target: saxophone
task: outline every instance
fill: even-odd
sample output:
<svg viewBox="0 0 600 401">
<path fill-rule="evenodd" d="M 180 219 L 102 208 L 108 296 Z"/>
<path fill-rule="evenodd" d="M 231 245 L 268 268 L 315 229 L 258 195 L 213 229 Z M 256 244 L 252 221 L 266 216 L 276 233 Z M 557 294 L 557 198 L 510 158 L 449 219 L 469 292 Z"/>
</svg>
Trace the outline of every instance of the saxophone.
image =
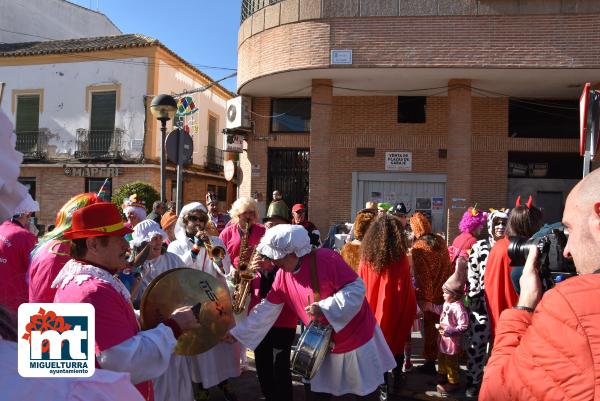
<svg viewBox="0 0 600 401">
<path fill-rule="evenodd" d="M 256 256 L 256 248 L 253 249 L 249 256 L 248 251 L 249 224 L 246 222 L 241 240 L 240 251 L 240 256 L 237 270 L 235 274 L 235 287 L 233 295 L 233 303 L 232 308 L 234 313 L 239 314 L 245 310 L 246 300 L 250 292 L 250 285 L 252 280 L 256 277 L 256 273 L 250 268 Z"/>
</svg>

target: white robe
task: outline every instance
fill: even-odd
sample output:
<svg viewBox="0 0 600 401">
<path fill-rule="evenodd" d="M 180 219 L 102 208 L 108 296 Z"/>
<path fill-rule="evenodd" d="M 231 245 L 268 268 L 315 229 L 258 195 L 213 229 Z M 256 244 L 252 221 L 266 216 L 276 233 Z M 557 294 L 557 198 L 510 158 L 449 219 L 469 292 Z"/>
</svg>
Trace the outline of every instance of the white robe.
<svg viewBox="0 0 600 401">
<path fill-rule="evenodd" d="M 229 378 L 240 376 L 240 343 L 230 344 L 222 342 L 211 349 L 201 354 L 195 356 L 187 357 L 191 368 L 193 382 L 202 383 L 204 388 L 210 388 Z M 225 286 L 227 286 L 226 277 L 231 271 L 231 262 L 228 254 L 223 260 L 223 268 L 224 272 L 210 260 L 206 252 L 205 248 L 201 248 L 199 254 L 194 259 L 191 252 L 193 241 L 187 237 L 182 239 L 181 235 L 178 239 L 169 244 L 168 251 L 177 254 L 183 261 L 186 266 L 203 271 L 217 278 Z M 211 237 L 209 238 L 215 246 L 221 246 L 226 249 L 222 241 L 217 237 Z"/>
</svg>

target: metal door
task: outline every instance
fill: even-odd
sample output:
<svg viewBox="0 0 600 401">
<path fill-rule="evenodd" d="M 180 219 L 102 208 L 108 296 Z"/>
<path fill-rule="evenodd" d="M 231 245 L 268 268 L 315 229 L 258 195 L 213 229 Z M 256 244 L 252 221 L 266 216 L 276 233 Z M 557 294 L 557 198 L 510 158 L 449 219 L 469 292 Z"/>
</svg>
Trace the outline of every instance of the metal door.
<svg viewBox="0 0 600 401">
<path fill-rule="evenodd" d="M 308 207 L 309 177 L 309 149 L 291 149 L 269 148 L 268 153 L 268 166 L 267 205 L 272 201 L 272 191 L 279 190 L 282 194 L 285 201 L 290 208 L 297 203 L 301 203 Z"/>
</svg>

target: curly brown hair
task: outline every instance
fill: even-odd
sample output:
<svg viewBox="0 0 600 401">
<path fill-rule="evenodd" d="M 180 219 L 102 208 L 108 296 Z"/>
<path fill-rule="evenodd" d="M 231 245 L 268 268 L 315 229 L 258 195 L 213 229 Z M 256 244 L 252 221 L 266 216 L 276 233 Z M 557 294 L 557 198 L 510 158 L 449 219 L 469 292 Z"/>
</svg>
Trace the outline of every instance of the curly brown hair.
<svg viewBox="0 0 600 401">
<path fill-rule="evenodd" d="M 402 225 L 399 219 L 393 215 L 385 214 L 376 218 L 370 225 L 361 243 L 360 251 L 361 259 L 368 263 L 374 270 L 379 273 L 393 262 L 400 260 L 403 255 L 405 255 L 407 250 L 402 239 Z"/>
</svg>

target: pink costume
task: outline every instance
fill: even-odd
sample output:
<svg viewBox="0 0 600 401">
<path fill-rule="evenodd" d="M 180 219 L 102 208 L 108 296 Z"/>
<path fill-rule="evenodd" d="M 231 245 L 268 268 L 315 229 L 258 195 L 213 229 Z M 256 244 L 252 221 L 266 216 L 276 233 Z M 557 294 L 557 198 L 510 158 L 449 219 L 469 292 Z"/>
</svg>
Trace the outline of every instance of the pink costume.
<svg viewBox="0 0 600 401">
<path fill-rule="evenodd" d="M 326 357 L 317 374 L 310 382 L 313 391 L 339 395 L 349 393 L 360 395 L 371 394 L 383 381 L 383 374 L 396 365 L 392 354 L 365 298 L 365 288 L 362 281 L 337 253 L 328 249 L 316 249 L 316 256 L 321 298 L 319 303 L 325 320 L 332 326 L 334 333 L 332 337 L 335 347 Z M 314 302 L 312 289 L 309 256 L 302 256 L 299 270 L 290 273 L 280 269 L 277 274 L 271 290 L 264 301 L 256 306 L 244 321 L 243 319 L 230 333 L 249 348 L 255 349 L 272 326 L 285 305 L 289 307 L 295 315 L 307 325 L 310 320 L 304 309 L 308 304 L 308 300 Z M 307 252 L 311 251 L 308 236 L 303 230 L 306 240 Z M 285 230 L 281 225 L 270 229 L 267 233 L 276 229 Z"/>
<path fill-rule="evenodd" d="M 232 263 L 237 270 L 240 255 L 241 241 L 239 224 L 235 223 L 236 224 L 229 224 L 221 233 L 219 237 L 226 246 L 227 253 L 232 259 Z M 266 229 L 262 224 L 253 224 L 250 228 L 250 232 L 248 240 L 248 247 L 256 247 L 265 233 Z M 248 258 L 250 255 L 251 251 L 248 251 Z"/>
<path fill-rule="evenodd" d="M 26 276 L 30 260 L 30 253 L 37 242 L 37 238 L 33 234 L 23 227 L 17 222 L 8 220 L 0 225 L 0 284 L 0 304 L 4 305 L 10 310 L 16 312 L 20 304 L 28 302 L 28 292 Z"/>
<path fill-rule="evenodd" d="M 447 355 L 457 355 L 461 350 L 461 344 L 462 334 L 467 330 L 469 322 L 468 312 L 461 301 L 450 303 L 446 302 L 442 305 L 437 305 L 433 304 L 434 313 L 440 314 L 440 328 L 444 328 L 444 334 L 438 337 L 438 344 L 440 352 Z"/>
<path fill-rule="evenodd" d="M 161 324 L 156 328 L 141 332 L 132 306 L 129 300 L 130 295 L 125 286 L 106 270 L 72 259 L 64 267 L 51 285 L 57 289 L 54 302 L 89 303 L 95 307 L 96 341 L 95 347 L 97 365 L 102 368 L 130 373 L 132 382 L 146 400 L 153 400 L 152 378 L 158 377 L 167 369 L 176 341 L 171 328 Z"/>
<path fill-rule="evenodd" d="M 42 246 L 32 258 L 28 273 L 29 277 L 29 302 L 46 303 L 52 303 L 57 289 L 51 287 L 52 282 L 68 260 L 71 259 L 69 242 L 63 242 L 52 240 Z"/>
</svg>

